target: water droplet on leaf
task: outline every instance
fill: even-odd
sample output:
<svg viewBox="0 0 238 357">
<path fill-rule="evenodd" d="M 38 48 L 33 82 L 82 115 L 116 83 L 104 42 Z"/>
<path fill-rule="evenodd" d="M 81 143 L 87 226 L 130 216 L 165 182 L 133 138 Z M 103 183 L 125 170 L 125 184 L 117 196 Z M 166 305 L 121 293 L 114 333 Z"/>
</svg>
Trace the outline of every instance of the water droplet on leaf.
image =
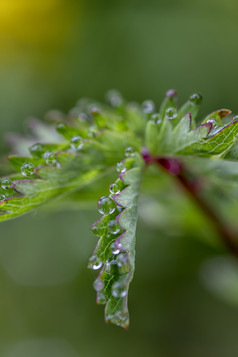
<svg viewBox="0 0 238 357">
<path fill-rule="evenodd" d="M 47 165 L 54 166 L 58 165 L 57 164 L 57 161 L 55 157 L 55 154 L 53 152 L 49 151 L 48 151 L 44 153 L 44 159 Z"/>
<path fill-rule="evenodd" d="M 31 163 L 24 163 L 21 168 L 21 173 L 22 175 L 28 177 L 26 176 L 30 176 L 34 174 L 34 165 Z"/>
<path fill-rule="evenodd" d="M 125 156 L 128 157 L 134 157 L 135 155 L 135 149 L 132 147 L 128 147 L 125 151 Z"/>
<path fill-rule="evenodd" d="M 96 236 L 100 236 L 100 230 L 97 224 L 93 224 L 90 229 L 91 229 L 92 233 L 96 235 Z"/>
<path fill-rule="evenodd" d="M 71 140 L 71 147 L 76 150 L 80 150 L 83 148 L 84 142 L 83 144 L 83 139 L 79 136 L 74 136 Z"/>
<path fill-rule="evenodd" d="M 211 123 L 213 126 L 213 128 L 216 128 L 218 125 L 217 121 L 215 121 L 217 120 L 212 118 L 208 120 L 207 119 L 207 123 Z"/>
<path fill-rule="evenodd" d="M 127 312 L 123 313 L 125 312 L 117 311 L 119 312 L 116 312 L 115 316 L 119 321 L 124 322 L 128 320 L 129 318 L 129 313 Z"/>
<path fill-rule="evenodd" d="M 111 194 L 117 194 L 121 191 L 120 190 L 116 184 L 117 183 L 112 183 L 114 184 L 110 185 L 109 190 Z"/>
<path fill-rule="evenodd" d="M 114 241 L 111 245 L 112 254 L 116 255 L 120 253 L 120 250 L 117 246 L 115 242 Z"/>
<path fill-rule="evenodd" d="M 196 105 L 199 105 L 202 101 L 202 95 L 200 93 L 196 93 L 192 95 L 191 95 L 189 99 L 189 101 Z"/>
<path fill-rule="evenodd" d="M 116 194 L 120 193 L 121 190 L 123 190 L 125 185 L 124 184 L 121 179 L 117 179 L 109 188 L 110 193 L 112 194 Z"/>
<path fill-rule="evenodd" d="M 98 257 L 97 255 L 93 255 L 89 260 L 89 262 L 88 267 L 94 270 L 97 270 L 101 268 L 102 266 L 102 262 Z"/>
<path fill-rule="evenodd" d="M 177 116 L 177 112 L 175 108 L 171 107 L 172 108 L 167 108 L 165 112 L 166 118 L 170 119 L 171 120 L 176 118 Z"/>
<path fill-rule="evenodd" d="M 160 115 L 158 113 L 154 113 L 153 115 L 152 113 L 151 120 L 153 120 L 154 122 L 158 122 L 156 121 L 160 120 Z"/>
<path fill-rule="evenodd" d="M 117 264 L 116 260 L 112 259 L 114 260 L 108 261 L 106 262 L 105 267 L 105 271 L 107 274 L 111 274 L 116 271 L 114 269 L 116 266 L 117 268 Z"/>
<path fill-rule="evenodd" d="M 121 253 L 117 255 L 116 260 L 119 267 L 120 268 L 120 272 L 123 274 L 124 274 L 128 273 L 131 269 L 131 267 L 129 263 L 127 254 L 125 253 Z"/>
<path fill-rule="evenodd" d="M 95 137 L 98 130 L 97 126 L 95 125 L 91 125 L 89 128 L 88 133 L 89 137 Z"/>
<path fill-rule="evenodd" d="M 43 156 L 44 152 L 44 148 L 42 144 L 37 143 L 33 145 L 29 148 L 29 150 L 30 152 L 33 157 L 41 158 Z"/>
<path fill-rule="evenodd" d="M 99 115 L 101 114 L 101 110 L 97 107 L 94 106 L 90 109 L 90 113 L 92 116 Z"/>
<path fill-rule="evenodd" d="M 117 169 L 116 167 L 117 172 L 122 173 L 126 171 L 127 170 L 126 166 L 124 162 L 121 162 L 117 163 Z"/>
<path fill-rule="evenodd" d="M 6 198 L 5 195 L 0 194 L 0 201 L 2 201 Z"/>
<path fill-rule="evenodd" d="M 101 292 L 98 292 L 97 297 L 97 303 L 100 304 L 106 304 L 107 300 L 106 296 Z"/>
<path fill-rule="evenodd" d="M 104 196 L 100 198 L 98 202 L 98 209 L 101 214 L 107 214 L 105 215 L 111 214 L 115 211 L 116 207 L 115 203 L 112 198 Z"/>
<path fill-rule="evenodd" d="M 2 189 L 6 190 L 11 188 L 12 183 L 11 179 L 7 178 L 4 178 L 6 179 L 3 179 L 1 185 Z"/>
<path fill-rule="evenodd" d="M 110 274 L 111 272 L 111 266 L 109 261 L 108 260 L 105 264 L 105 271 L 104 269 L 105 272 Z"/>
<path fill-rule="evenodd" d="M 122 283 L 118 281 L 119 282 L 115 282 L 112 286 L 112 288 L 111 292 L 114 297 L 118 298 L 122 298 L 126 296 L 127 295 L 127 291 L 125 287 Z"/>
<path fill-rule="evenodd" d="M 65 123 L 61 122 L 57 124 L 56 129 L 58 132 L 58 133 L 62 134 L 65 133 L 67 126 Z"/>
<path fill-rule="evenodd" d="M 142 103 L 142 108 L 143 112 L 147 114 L 152 113 L 153 113 L 155 109 L 155 105 L 153 101 L 151 100 L 147 100 Z"/>
<path fill-rule="evenodd" d="M 110 222 L 109 220 L 108 226 L 110 233 L 114 234 L 118 234 L 121 230 L 121 228 L 118 222 L 116 221 L 118 220 L 111 220 Z"/>
<path fill-rule="evenodd" d="M 96 291 L 100 291 L 103 290 L 104 286 L 104 282 L 99 278 L 98 278 L 94 281 L 93 286 Z"/>
</svg>

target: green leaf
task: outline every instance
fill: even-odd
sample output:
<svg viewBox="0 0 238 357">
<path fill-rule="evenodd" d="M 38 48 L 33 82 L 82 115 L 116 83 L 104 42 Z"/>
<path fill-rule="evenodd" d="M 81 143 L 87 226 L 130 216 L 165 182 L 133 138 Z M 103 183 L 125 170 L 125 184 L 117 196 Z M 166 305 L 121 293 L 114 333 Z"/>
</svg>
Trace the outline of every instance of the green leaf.
<svg viewBox="0 0 238 357">
<path fill-rule="evenodd" d="M 157 152 L 158 141 L 158 137 L 159 133 L 160 125 L 155 122 L 151 120 L 149 120 L 147 126 L 146 125 L 145 142 L 146 146 L 151 154 L 156 154 Z"/>
<path fill-rule="evenodd" d="M 146 138 L 147 146 L 152 154 L 157 155 L 186 155 L 207 156 L 228 155 L 228 153 L 234 146 L 237 140 L 238 130 L 238 121 L 234 121 L 217 129 L 212 136 L 208 136 L 213 128 L 214 123 L 207 121 L 195 129 L 191 130 L 192 124 L 192 119 L 190 113 L 188 113 L 179 121 L 177 125 L 173 128 L 171 121 L 165 118 L 162 124 L 158 124 L 150 122 L 147 123 Z"/>
<path fill-rule="evenodd" d="M 160 114 L 162 119 L 164 119 L 166 115 L 166 111 L 171 108 L 174 108 L 174 110 L 177 106 L 177 94 L 176 90 L 170 89 L 172 90 L 167 91 L 166 96 L 164 100 L 161 105 L 160 110 Z"/>
<path fill-rule="evenodd" d="M 186 114 L 190 113 L 192 120 L 191 126 L 193 130 L 194 129 L 196 128 L 196 124 L 195 120 L 197 116 L 200 107 L 201 101 L 202 103 L 202 98 L 201 94 L 197 93 L 191 95 L 189 99 L 180 109 L 177 116 L 176 120 L 177 124 Z"/>
<path fill-rule="evenodd" d="M 222 109 L 215 111 L 210 114 L 203 120 L 202 124 L 209 122 L 216 123 L 217 125 L 221 125 L 222 124 L 222 120 L 231 114 L 231 111 L 228 109 Z"/>
<path fill-rule="evenodd" d="M 97 302 L 105 305 L 105 320 L 126 328 L 129 323 L 128 300 L 129 285 L 133 277 L 135 266 L 135 239 L 140 185 L 145 166 L 155 163 L 161 167 L 157 178 L 158 169 L 149 171 L 148 180 L 144 186 L 148 192 L 156 198 L 161 195 L 168 196 L 167 190 L 176 176 L 189 192 L 199 198 L 196 177 L 202 175 L 202 182 L 213 187 L 212 202 L 217 210 L 228 212 L 223 199 L 222 206 L 218 204 L 219 196 L 226 197 L 226 201 L 233 202 L 238 196 L 238 145 L 237 141 L 238 131 L 238 122 L 237 117 L 230 119 L 231 112 L 224 108 L 209 114 L 198 126 L 195 121 L 202 99 L 201 94 L 193 94 L 181 108 L 177 109 L 177 94 L 175 90 L 169 90 L 157 114 L 153 101 L 147 100 L 142 105 L 135 103 L 126 103 L 118 92 L 112 91 L 107 96 L 108 105 L 98 103 L 93 100 L 80 100 L 67 116 L 56 111 L 49 113 L 48 118 L 56 127 L 31 118 L 29 124 L 31 135 L 25 140 L 21 137 L 12 136 L 12 144 L 16 151 L 14 155 L 9 156 L 9 160 L 16 173 L 2 178 L 2 184 L 0 188 L 0 221 L 16 217 L 55 199 L 55 206 L 72 207 L 88 207 L 100 194 L 104 195 L 106 187 L 115 177 L 115 167 L 120 174 L 110 188 L 109 197 L 102 196 L 99 202 L 99 211 L 104 215 L 90 228 L 99 238 L 95 251 L 89 261 L 89 266 L 96 270 L 100 269 L 100 273 L 94 284 L 97 294 Z M 170 199 L 166 198 L 163 202 L 173 202 L 174 196 L 172 191 Z M 205 211 L 209 213 L 209 206 L 205 206 Z M 165 177 L 167 171 L 172 177 Z M 30 146 L 27 154 L 26 146 Z M 201 196 L 206 194 L 205 188 Z M 214 213 L 213 221 L 217 218 Z"/>
<path fill-rule="evenodd" d="M 47 202 L 53 198 L 59 197 L 65 194 L 65 193 L 80 189 L 100 178 L 107 173 L 103 168 L 97 169 L 81 170 L 80 162 L 76 166 L 76 163 L 71 161 L 71 163 L 67 162 L 67 167 L 59 168 L 54 168 L 38 167 L 35 171 L 36 175 L 40 176 L 40 179 L 33 179 L 13 180 L 12 185 L 10 190 L 12 194 L 4 200 L 0 202 L 0 209 L 4 211 L 0 217 L 0 221 L 2 221 L 19 216 Z M 76 175 L 77 168 L 82 171 L 80 176 Z M 1 191 L 1 195 L 6 192 Z"/>
<path fill-rule="evenodd" d="M 0 203 L 0 207 L 3 212 L 0 217 L 0 221 L 19 216 L 47 202 L 51 199 L 72 191 L 81 189 L 110 172 L 110 166 L 105 158 L 103 151 L 104 148 L 93 141 L 85 144 L 84 154 L 68 151 L 55 153 L 56 166 L 43 166 L 44 161 L 43 158 L 25 157 L 10 157 L 10 161 L 16 170 L 20 171 L 23 163 L 30 162 L 35 166 L 33 175 L 29 178 L 25 178 L 21 175 L 14 175 L 10 176 L 12 183 L 10 188 L 6 190 L 1 189 L 0 194 L 7 196 Z M 110 164 L 116 165 L 116 160 L 113 161 L 110 155 Z M 94 154 L 92 156 L 92 149 Z"/>
<path fill-rule="evenodd" d="M 199 151 L 201 155 L 211 156 L 212 155 L 217 155 L 221 154 L 225 155 L 228 150 L 233 146 L 237 139 L 238 129 L 238 120 L 230 123 L 215 133 L 215 135 L 210 138 L 199 145 L 199 144 L 194 146 Z"/>
<path fill-rule="evenodd" d="M 116 205 L 114 211 L 110 214 L 106 214 L 97 222 L 92 227 L 92 232 L 100 237 L 96 248 L 89 262 L 89 266 L 94 269 L 102 267 L 101 271 L 94 284 L 97 294 L 97 302 L 105 305 L 105 320 L 118 325 L 127 328 L 129 324 L 129 315 L 127 306 L 129 285 L 133 277 L 135 266 L 135 240 L 137 217 L 137 208 L 139 192 L 143 169 L 143 162 L 139 155 L 136 155 L 133 167 L 119 175 L 122 191 L 112 196 Z"/>
</svg>

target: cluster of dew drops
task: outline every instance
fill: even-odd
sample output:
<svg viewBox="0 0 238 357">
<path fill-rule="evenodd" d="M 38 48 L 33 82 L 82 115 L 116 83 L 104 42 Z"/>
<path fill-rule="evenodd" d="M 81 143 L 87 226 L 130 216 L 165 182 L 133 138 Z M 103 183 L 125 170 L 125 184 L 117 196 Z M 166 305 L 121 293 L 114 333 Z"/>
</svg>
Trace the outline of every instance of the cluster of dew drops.
<svg viewBox="0 0 238 357">
<path fill-rule="evenodd" d="M 128 259 L 128 253 L 121 250 L 120 243 L 116 244 L 115 240 L 110 246 L 113 258 L 105 263 L 105 271 L 110 274 L 112 264 L 117 266 L 121 274 L 129 273 L 130 265 Z M 98 206 L 99 212 L 104 215 L 110 215 L 114 213 L 117 208 L 119 213 L 125 208 L 117 206 L 111 196 L 119 194 L 124 185 L 120 179 L 120 178 L 110 186 L 109 190 L 111 194 L 109 197 L 104 196 L 99 199 Z M 147 100 L 142 103 L 142 111 L 146 114 L 148 118 L 156 122 L 157 124 L 161 124 L 162 120 L 160 114 L 155 112 L 155 103 L 151 100 Z M 119 298 L 124 298 L 127 294 L 127 290 L 124 284 L 117 280 L 112 286 L 111 292 L 114 297 Z M 116 219 L 111 219 L 108 224 L 108 229 L 111 234 L 118 236 L 122 231 L 120 225 Z M 104 288 L 104 282 L 98 277 L 94 282 L 94 289 L 100 294 L 100 303 L 106 303 L 106 297 L 101 293 Z M 102 267 L 103 263 L 97 255 L 93 255 L 89 261 L 89 268 L 96 270 L 100 269 Z M 131 168 L 132 161 L 123 160 L 117 164 L 117 172 L 122 173 Z M 178 114 L 177 111 L 174 107 L 170 107 L 165 110 L 165 117 L 171 120 L 176 119 Z M 194 94 L 189 99 L 190 102 L 197 105 L 201 103 L 201 96 L 198 94 Z M 125 154 L 128 160 L 135 156 L 135 152 L 134 148 L 130 147 L 126 149 Z M 94 234 L 99 235 L 98 233 L 97 225 L 93 225 L 91 229 Z"/>
<path fill-rule="evenodd" d="M 43 145 L 37 143 L 30 148 L 30 152 L 33 157 L 41 158 L 43 157 L 45 164 L 51 166 L 56 167 L 60 167 L 60 164 L 57 160 L 55 153 L 51 151 L 45 151 Z M 151 100 L 147 100 L 142 103 L 142 111 L 158 124 L 161 124 L 161 119 L 159 113 L 155 113 L 155 103 Z M 115 108 L 120 107 L 123 103 L 123 99 L 120 93 L 115 90 L 110 90 L 106 95 L 106 100 L 111 106 Z M 30 162 L 25 162 L 21 167 L 21 173 L 23 176 L 28 178 L 34 175 L 35 166 Z M 83 147 L 84 143 L 82 137 L 77 135 L 71 138 L 70 143 L 71 148 L 75 151 L 80 151 Z M 12 181 L 10 178 L 6 178 L 1 181 L 1 186 L 3 190 L 8 190 L 12 188 Z M 177 112 L 175 108 L 171 107 L 172 108 L 167 108 L 165 114 L 168 119 L 175 119 L 177 116 Z M 201 100 L 201 96 L 198 94 L 193 94 L 189 99 L 192 103 L 196 104 L 200 104 Z M 127 170 L 125 161 L 117 164 L 117 170 L 120 172 Z M 57 132 L 63 132 L 66 126 L 66 123 L 58 123 L 57 128 Z M 127 157 L 134 155 L 134 149 L 130 147 L 127 149 L 126 154 Z M 2 201 L 7 197 L 3 194 L 0 194 L 0 201 Z M 113 185 L 111 187 L 116 190 L 116 184 Z M 83 116 L 84 112 L 80 114 Z M 114 191 L 110 193 L 115 194 Z"/>
<path fill-rule="evenodd" d="M 58 166 L 58 162 L 57 161 L 54 153 L 50 151 L 45 151 L 44 153 L 43 146 L 44 145 L 38 144 L 34 144 L 30 149 L 30 153 L 35 157 L 40 158 L 43 156 L 46 165 L 53 166 Z M 27 177 L 28 178 L 33 176 L 35 168 L 32 162 L 26 162 L 22 164 L 20 171 L 23 177 Z M 12 180 L 9 178 L 4 178 L 1 183 L 1 186 L 3 190 L 8 190 L 12 188 Z M 1 193 L 0 198 L 1 201 L 5 199 L 7 197 Z"/>
<path fill-rule="evenodd" d="M 29 177 L 33 175 L 34 173 L 34 165 L 30 162 L 25 162 L 27 163 L 23 163 L 23 164 L 21 167 L 21 174 L 25 177 Z M 9 178 L 4 178 L 1 183 L 1 188 L 4 190 L 10 190 L 12 187 L 12 180 Z M 6 197 L 5 195 L 1 194 L 0 197 L 0 201 L 4 200 Z"/>
<path fill-rule="evenodd" d="M 41 143 L 37 143 L 33 145 L 29 148 L 31 155 L 35 158 L 41 159 L 43 158 L 45 164 L 48 166 L 59 168 L 60 164 L 56 157 L 55 153 L 51 151 L 45 151 L 44 149 L 44 145 L 40 144 Z M 35 172 L 35 168 L 33 163 L 31 162 L 26 162 L 22 164 L 20 171 L 23 177 L 29 178 L 33 176 Z M 82 138 L 78 136 L 75 136 L 71 139 L 70 144 L 71 148 L 75 151 L 77 151 L 81 150 L 83 146 L 83 142 Z M 12 187 L 12 180 L 9 178 L 4 178 L 1 183 L 1 188 L 4 190 L 10 190 Z M 6 197 L 5 195 L 1 194 L 0 195 L 0 201 L 3 201 Z"/>
<path fill-rule="evenodd" d="M 122 233 L 122 229 L 117 219 L 113 218 L 108 222 L 109 239 L 112 235 L 116 237 L 110 247 L 112 256 L 106 261 L 104 271 L 110 275 L 115 268 L 118 268 L 120 274 L 125 274 L 129 272 L 131 268 L 128 258 L 128 252 L 121 249 L 121 243 L 116 243 L 117 237 Z M 98 202 L 98 210 L 101 215 L 111 215 L 116 212 L 121 213 L 125 208 L 116 204 L 112 197 L 120 192 L 127 187 L 119 177 L 109 188 L 110 195 L 101 197 Z M 117 172 L 121 174 L 125 172 L 129 169 L 135 166 L 135 162 L 134 158 L 135 154 L 135 149 L 132 147 L 128 147 L 125 151 L 126 159 L 117 164 Z M 111 289 L 112 296 L 119 298 L 124 298 L 127 294 L 126 286 L 119 281 L 115 281 Z M 106 303 L 106 297 L 101 293 L 104 288 L 104 281 L 98 277 L 93 284 L 94 288 L 100 295 L 100 303 Z M 94 270 L 99 270 L 103 265 L 102 259 L 95 254 L 89 259 L 89 263 L 88 267 Z M 97 224 L 94 224 L 91 229 L 94 234 L 100 236 L 100 232 L 98 231 Z"/>
<path fill-rule="evenodd" d="M 46 165 L 60 168 L 60 164 L 56 157 L 55 153 L 51 151 L 45 151 L 44 147 L 45 146 L 39 143 L 36 143 L 29 148 L 31 155 L 35 158 L 43 158 Z M 118 91 L 114 90 L 110 90 L 106 95 L 106 100 L 111 106 L 115 108 L 120 107 L 123 103 L 123 99 L 121 95 Z M 70 139 L 70 143 L 71 149 L 75 152 L 81 151 L 84 145 L 84 141 L 82 137 L 77 134 Z M 35 172 L 35 168 L 32 162 L 25 162 L 21 167 L 20 171 L 23 176 L 28 178 L 33 176 Z M 12 188 L 12 180 L 9 178 L 4 178 L 1 183 L 2 190 L 8 190 Z M 61 122 L 58 123 L 56 128 L 58 132 L 63 134 L 63 133 L 66 128 L 68 124 Z M 88 118 L 87 114 L 80 112 L 79 117 L 82 119 L 87 120 Z M 92 136 L 96 127 L 92 126 L 89 131 Z M 0 201 L 2 201 L 7 197 L 0 193 Z M 72 109 L 72 113 L 73 117 L 75 114 Z M 91 110 L 93 113 L 93 108 Z"/>
</svg>

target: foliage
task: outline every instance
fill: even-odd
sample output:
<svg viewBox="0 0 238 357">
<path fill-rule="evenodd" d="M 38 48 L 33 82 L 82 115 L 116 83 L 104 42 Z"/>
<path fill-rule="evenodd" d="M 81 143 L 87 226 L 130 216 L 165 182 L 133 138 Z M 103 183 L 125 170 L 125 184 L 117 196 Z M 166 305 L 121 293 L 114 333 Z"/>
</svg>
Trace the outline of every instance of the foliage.
<svg viewBox="0 0 238 357">
<path fill-rule="evenodd" d="M 2 178 L 0 193 L 0 220 L 2 221 L 19 216 L 51 200 L 67 195 L 72 201 L 76 199 L 83 203 L 99 197 L 97 193 L 103 191 L 105 182 L 111 181 L 108 196 L 101 197 L 98 202 L 98 208 L 103 217 L 91 226 L 92 232 L 100 238 L 89 262 L 89 267 L 100 272 L 94 283 L 94 287 L 97 293 L 97 302 L 105 305 L 105 320 L 127 328 L 129 323 L 128 302 L 128 289 L 135 270 L 135 240 L 138 209 L 138 201 L 141 183 L 146 167 L 151 164 L 155 165 L 176 178 L 183 187 L 211 220 L 226 245 L 236 255 L 238 250 L 233 233 L 227 228 L 205 200 L 202 194 L 201 183 L 197 175 L 204 175 L 213 185 L 217 185 L 226 194 L 236 191 L 238 117 L 231 117 L 231 112 L 226 109 L 218 110 L 210 114 L 198 125 L 195 120 L 202 100 L 201 94 L 193 94 L 182 107 L 178 108 L 176 91 L 169 90 L 158 112 L 153 101 L 145 101 L 142 105 L 135 103 L 127 103 L 117 91 L 111 91 L 106 95 L 107 105 L 88 100 L 80 100 L 67 116 L 57 112 L 48 113 L 48 125 L 35 120 L 31 127 L 34 135 L 29 139 L 12 138 L 13 148 L 19 153 L 8 157 L 16 173 Z M 28 141 L 32 144 L 29 149 L 30 156 L 25 155 L 25 148 Z M 156 180 L 149 180 L 151 186 L 158 187 Z M 225 167 L 220 176 L 217 175 L 217 169 Z M 52 132 L 52 126 L 56 126 L 56 132 Z M 59 133 L 63 139 L 59 139 Z"/>
</svg>

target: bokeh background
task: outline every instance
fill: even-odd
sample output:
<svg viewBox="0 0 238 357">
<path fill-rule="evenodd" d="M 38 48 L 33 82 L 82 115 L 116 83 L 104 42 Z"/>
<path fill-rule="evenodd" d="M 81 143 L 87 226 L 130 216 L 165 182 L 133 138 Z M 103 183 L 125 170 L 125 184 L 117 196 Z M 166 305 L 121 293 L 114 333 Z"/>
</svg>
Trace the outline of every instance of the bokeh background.
<svg viewBox="0 0 238 357">
<path fill-rule="evenodd" d="M 128 332 L 103 323 L 103 308 L 96 306 L 92 284 L 95 274 L 86 269 L 88 258 L 96 242 L 88 228 L 97 217 L 96 204 L 93 210 L 72 210 L 52 212 L 48 210 L 41 210 L 10 222 L 2 223 L 0 229 L 0 357 L 84 357 L 135 356 L 188 357 L 213 356 L 236 357 L 238 353 L 237 333 L 238 329 L 238 299 L 233 289 L 228 299 L 214 295 L 203 286 L 201 276 L 201 268 L 208 259 L 216 255 L 218 249 L 199 238 L 203 219 L 196 221 L 190 210 L 184 208 L 185 216 L 177 218 L 177 225 L 171 227 L 169 216 L 176 215 L 176 204 L 167 213 L 154 202 L 146 201 L 141 213 L 138 229 L 136 274 L 130 290 L 130 301 L 131 325 Z M 25 129 L 25 118 L 31 116 L 43 118 L 48 109 L 57 109 L 67 112 L 80 97 L 90 97 L 103 101 L 105 92 L 113 87 L 119 89 L 128 100 L 139 100 L 152 99 L 159 104 L 168 88 L 178 89 L 181 104 L 193 92 L 201 92 L 204 97 L 201 115 L 226 106 L 238 114 L 238 2 L 234 0 L 169 0 L 122 0 L 118 1 L 100 0 L 0 0 L 0 150 L 2 154 L 8 151 L 4 138 L 7 132 L 23 133 Z M 180 219 L 190 220 L 191 226 L 185 231 L 181 227 Z M 238 283 L 236 289 L 238 297 Z"/>
</svg>

